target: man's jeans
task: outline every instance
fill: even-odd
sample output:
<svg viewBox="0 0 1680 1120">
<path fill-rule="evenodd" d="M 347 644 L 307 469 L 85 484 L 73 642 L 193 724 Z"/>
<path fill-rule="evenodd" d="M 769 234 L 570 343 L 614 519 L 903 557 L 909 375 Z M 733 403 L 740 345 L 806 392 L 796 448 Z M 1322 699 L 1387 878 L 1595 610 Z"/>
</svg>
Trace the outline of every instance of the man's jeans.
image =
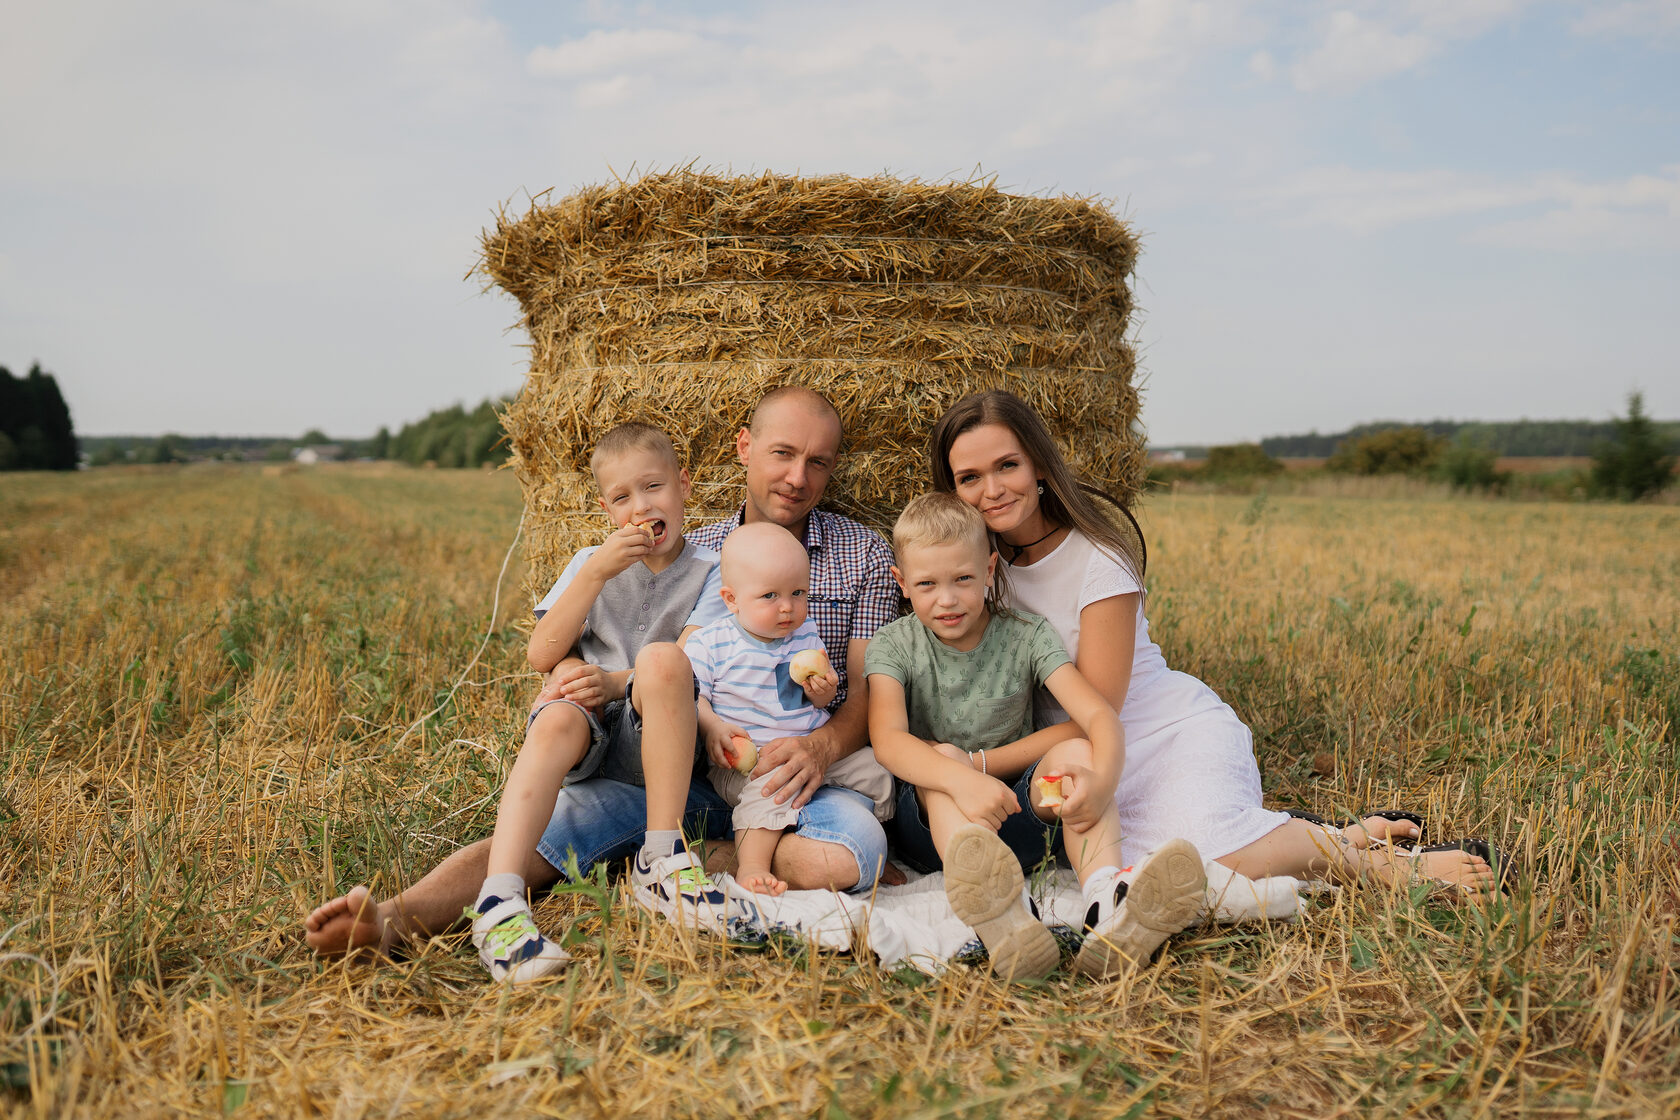
<svg viewBox="0 0 1680 1120">
<path fill-rule="evenodd" d="M 538 855 L 564 874 L 569 857 L 574 855 L 581 873 L 587 874 L 596 863 L 630 857 L 642 844 L 646 826 L 646 789 L 607 778 L 593 778 L 561 788 L 553 814 L 537 847 Z M 887 843 L 883 825 L 875 818 L 872 800 L 856 791 L 823 785 L 801 811 L 792 831 L 809 840 L 840 844 L 853 855 L 859 868 L 859 881 L 849 893 L 867 893 L 873 889 L 886 859 Z M 692 838 L 721 839 L 731 835 L 731 809 L 702 775 L 696 775 L 689 788 L 683 823 L 684 834 Z"/>
</svg>

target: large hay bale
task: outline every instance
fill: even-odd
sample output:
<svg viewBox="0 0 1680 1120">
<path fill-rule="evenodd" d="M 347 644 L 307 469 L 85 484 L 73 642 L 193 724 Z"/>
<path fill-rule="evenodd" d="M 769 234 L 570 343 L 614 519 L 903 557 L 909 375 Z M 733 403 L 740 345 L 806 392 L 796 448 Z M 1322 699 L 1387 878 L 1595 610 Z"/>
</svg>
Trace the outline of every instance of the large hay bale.
<svg viewBox="0 0 1680 1120">
<path fill-rule="evenodd" d="M 882 528 L 928 482 L 924 445 L 934 420 L 961 395 L 980 388 L 1008 387 L 1039 409 L 1074 463 L 1120 498 L 1135 496 L 1146 464 L 1127 327 L 1137 239 L 1102 207 L 1085 199 L 1015 197 L 982 183 L 934 185 L 885 177 L 724 177 L 681 170 L 584 190 L 515 219 L 504 212 L 485 238 L 481 272 L 519 301 L 533 350 L 527 384 L 503 417 L 530 516 L 531 588 L 549 581 L 575 549 L 602 536 L 587 459 L 598 436 L 618 421 L 642 420 L 670 431 L 695 480 L 694 520 L 727 515 L 739 498 L 732 438 L 763 391 L 787 383 L 809 384 L 836 403 L 848 432 L 845 454 L 825 504 Z"/>
</svg>

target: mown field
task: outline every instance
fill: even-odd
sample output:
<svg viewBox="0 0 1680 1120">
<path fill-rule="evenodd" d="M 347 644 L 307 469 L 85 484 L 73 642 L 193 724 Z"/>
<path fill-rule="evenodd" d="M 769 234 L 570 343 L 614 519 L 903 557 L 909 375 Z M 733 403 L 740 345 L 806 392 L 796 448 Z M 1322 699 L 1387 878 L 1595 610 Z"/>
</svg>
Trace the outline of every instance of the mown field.
<svg viewBox="0 0 1680 1120">
<path fill-rule="evenodd" d="M 616 884 L 591 884 L 540 905 L 539 921 L 570 934 L 581 961 L 562 982 L 519 994 L 491 988 L 461 938 L 439 939 L 407 962 L 370 968 L 317 963 L 302 943 L 299 919 L 315 903 L 360 880 L 385 890 L 416 877 L 456 844 L 486 835 L 534 679 L 525 673 L 517 560 L 497 585 L 519 515 L 518 488 L 506 474 L 344 467 L 284 474 L 209 466 L 5 477 L 0 495 L 0 1110 L 9 1115 L 565 1115 L 572 1116 L 1671 1115 L 1680 1110 L 1680 987 L 1674 978 L 1680 887 L 1680 509 L 1363 496 L 1166 496 L 1147 503 L 1153 624 L 1171 662 L 1206 678 L 1254 724 L 1271 803 L 1328 810 L 1397 804 L 1427 811 L 1437 836 L 1490 835 L 1524 861 L 1520 889 L 1488 908 L 1446 907 L 1402 890 L 1323 895 L 1294 926 L 1190 931 L 1148 969 L 1110 986 L 1064 980 L 1010 991 L 963 967 L 932 980 L 785 944 L 753 956 L 674 931 L 628 907 Z"/>
</svg>

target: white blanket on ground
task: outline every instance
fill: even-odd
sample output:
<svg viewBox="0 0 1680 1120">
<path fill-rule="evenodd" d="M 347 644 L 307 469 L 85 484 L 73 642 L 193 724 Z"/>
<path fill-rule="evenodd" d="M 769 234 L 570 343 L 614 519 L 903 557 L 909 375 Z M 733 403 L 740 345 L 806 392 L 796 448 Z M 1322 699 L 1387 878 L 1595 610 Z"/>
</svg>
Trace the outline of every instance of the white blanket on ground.
<svg viewBox="0 0 1680 1120">
<path fill-rule="evenodd" d="M 942 873 L 914 877 L 906 885 L 878 888 L 872 899 L 820 891 L 789 891 L 778 897 L 747 893 L 730 879 L 729 893 L 753 900 L 761 917 L 758 933 L 788 935 L 830 951 L 870 950 L 887 971 L 906 965 L 934 975 L 967 947 L 979 948 L 973 930 L 955 916 L 946 898 Z M 1251 880 L 1209 860 L 1205 920 L 1219 925 L 1262 920 L 1292 920 L 1300 910 L 1299 883 L 1288 876 Z M 1082 928 L 1086 906 L 1072 872 L 1062 868 L 1046 879 L 1029 883 L 1042 920 L 1049 927 Z"/>
</svg>

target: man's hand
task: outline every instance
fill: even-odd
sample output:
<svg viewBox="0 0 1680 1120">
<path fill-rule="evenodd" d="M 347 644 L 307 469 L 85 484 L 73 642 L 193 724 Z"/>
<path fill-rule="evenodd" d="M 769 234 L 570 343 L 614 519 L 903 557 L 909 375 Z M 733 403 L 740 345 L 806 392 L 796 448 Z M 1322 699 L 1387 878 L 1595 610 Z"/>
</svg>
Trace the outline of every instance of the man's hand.
<svg viewBox="0 0 1680 1120">
<path fill-rule="evenodd" d="M 586 563 L 594 568 L 594 572 L 603 582 L 620 574 L 652 552 L 652 538 L 647 532 L 632 524 L 627 524 L 612 532 Z"/>
<path fill-rule="evenodd" d="M 999 780 L 975 770 L 955 774 L 947 791 L 965 817 L 972 822 L 986 825 L 994 830 L 1000 829 L 1006 818 L 1021 808 L 1011 788 Z"/>
<path fill-rule="evenodd" d="M 837 694 L 839 679 L 837 672 L 831 667 L 825 674 L 808 677 L 802 686 L 807 697 L 814 707 L 821 709 L 826 708 L 831 704 Z"/>
<path fill-rule="evenodd" d="M 564 663 L 555 669 L 536 699 L 538 704 L 555 699 L 566 699 L 592 711 L 597 711 L 608 702 L 623 697 L 620 688 L 608 673 L 598 666 L 576 661 Z"/>
<path fill-rule="evenodd" d="M 755 779 L 777 771 L 764 786 L 764 792 L 779 805 L 792 801 L 793 809 L 803 808 L 822 784 L 829 760 L 828 752 L 808 737 L 781 737 L 773 740 L 760 748 L 759 761 L 752 774 Z"/>
</svg>

